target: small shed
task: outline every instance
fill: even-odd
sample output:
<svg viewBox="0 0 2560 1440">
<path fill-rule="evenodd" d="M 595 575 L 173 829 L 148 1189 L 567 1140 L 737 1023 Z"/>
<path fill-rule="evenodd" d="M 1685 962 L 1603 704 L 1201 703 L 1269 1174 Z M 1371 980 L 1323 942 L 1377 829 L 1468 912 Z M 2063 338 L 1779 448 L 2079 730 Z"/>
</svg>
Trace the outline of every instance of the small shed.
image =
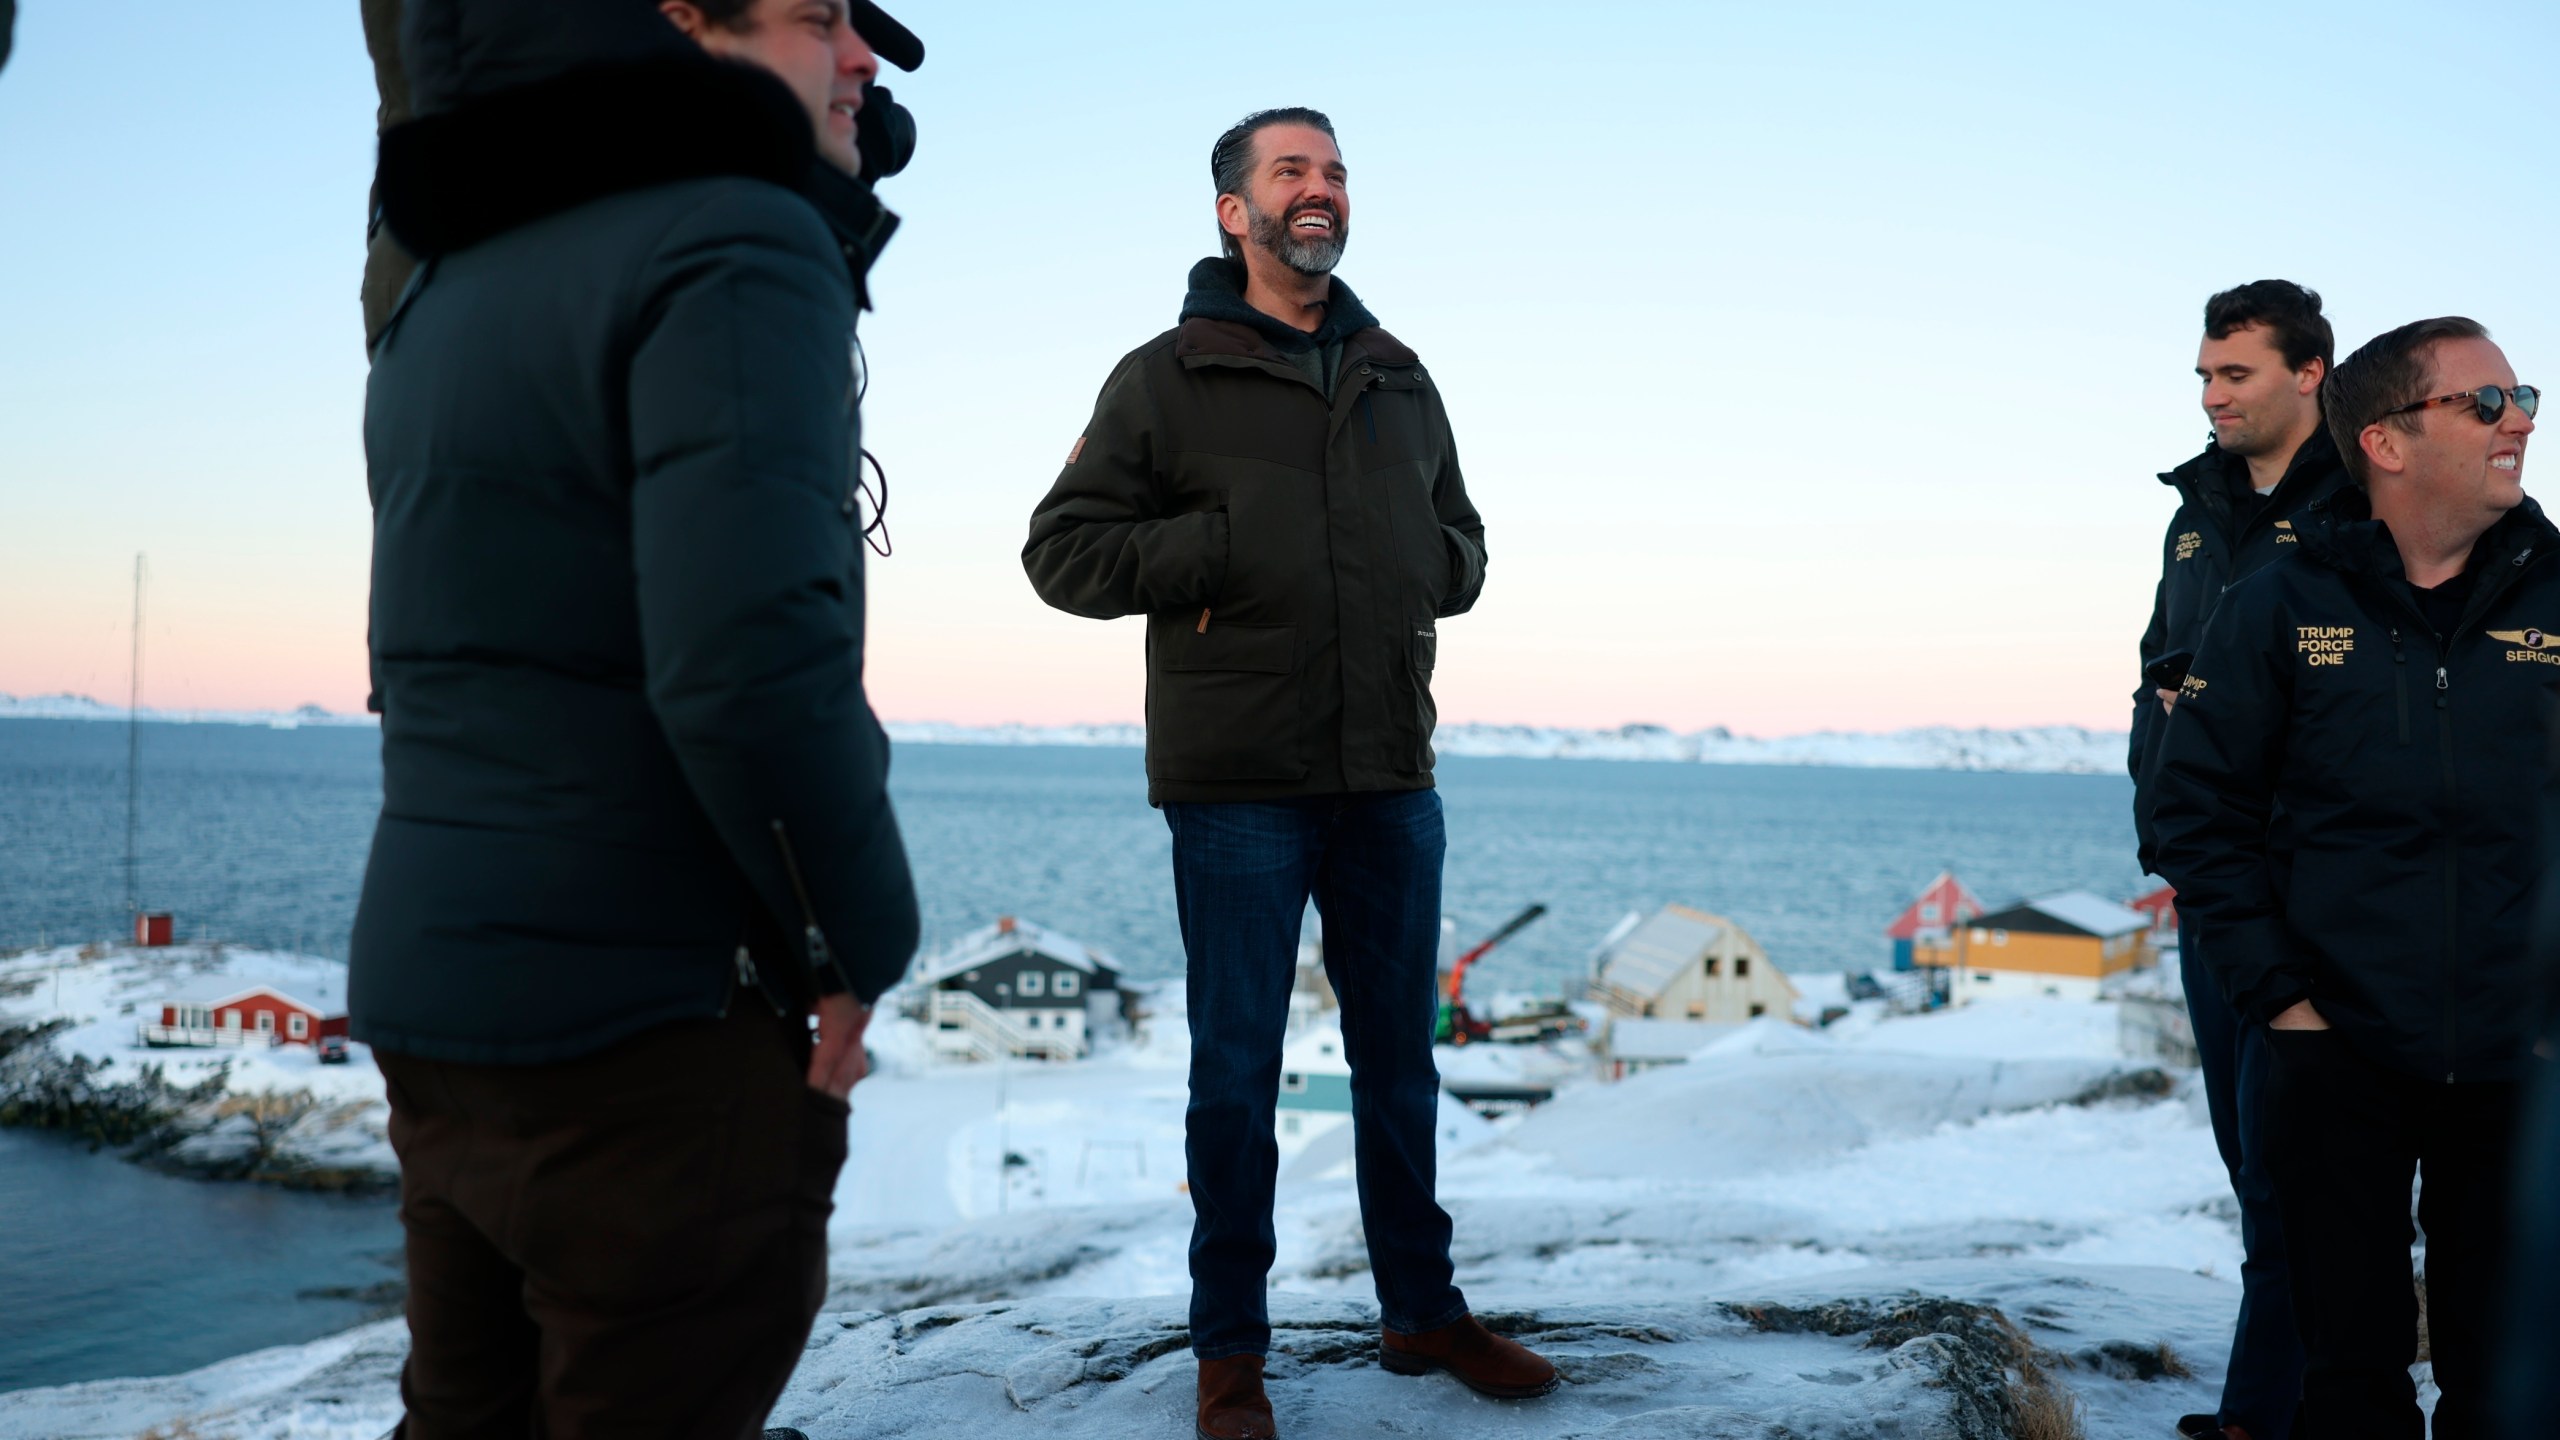
<svg viewBox="0 0 2560 1440">
<path fill-rule="evenodd" d="M 1885 934 L 1892 943 L 1893 969 L 1904 972 L 1914 968 L 1914 948 L 1920 941 L 1942 941 L 1953 928 L 1985 913 L 1985 906 L 1948 871 L 1941 871 L 1889 926 Z"/>
<path fill-rule="evenodd" d="M 1793 1020 L 1797 991 L 1747 932 L 1726 918 L 1675 904 L 1664 907 L 1603 946 L 1587 995 L 1618 1016 L 1738 1024 L 1766 1014 Z"/>
<path fill-rule="evenodd" d="M 1001 1052 L 1024 1058 L 1077 1059 L 1089 1054 L 1096 1035 L 1120 1024 L 1120 966 L 1104 953 L 1042 926 L 1008 916 L 966 935 L 921 962 L 907 980 L 911 1011 L 932 1028 L 935 1053 L 951 1058 L 992 1059 Z"/>
<path fill-rule="evenodd" d="M 2096 999 L 2110 978 L 2151 965 L 2156 959 L 2149 940 L 2154 918 L 2084 890 L 2072 890 L 2024 901 L 1977 916 L 1942 940 L 1921 942 L 1915 949 L 1916 965 L 1948 970 L 1950 1003 L 1960 1005 L 1984 999 L 2042 995 Z"/>
<path fill-rule="evenodd" d="M 237 978 L 216 976 L 183 987 L 164 998 L 157 1010 L 157 1020 L 138 1027 L 141 1043 L 154 1047 L 197 1047 L 315 1043 L 321 1036 L 348 1034 L 348 1018 L 269 986 L 244 984 Z"/>
</svg>

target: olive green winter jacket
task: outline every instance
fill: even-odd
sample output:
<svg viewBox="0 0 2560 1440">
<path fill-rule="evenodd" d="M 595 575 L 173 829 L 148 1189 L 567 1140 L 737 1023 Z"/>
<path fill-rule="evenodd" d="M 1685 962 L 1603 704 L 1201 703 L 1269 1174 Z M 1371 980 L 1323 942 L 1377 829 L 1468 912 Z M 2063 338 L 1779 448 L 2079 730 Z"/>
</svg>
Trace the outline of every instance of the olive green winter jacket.
<svg viewBox="0 0 2560 1440">
<path fill-rule="evenodd" d="M 1151 804 L 1427 788 L 1432 783 L 1436 620 L 1471 608 L 1486 577 L 1483 526 L 1467 496 L 1442 398 L 1415 352 L 1372 323 L 1346 334 L 1330 395 L 1278 346 L 1293 341 L 1217 302 L 1237 289 L 1233 262 L 1202 261 L 1183 323 L 1127 355 L 1105 383 L 1090 423 L 1032 520 L 1023 562 L 1037 592 L 1053 607 L 1095 618 L 1147 615 L 1147 763 Z M 1367 315 L 1337 281 L 1335 310 Z"/>
</svg>

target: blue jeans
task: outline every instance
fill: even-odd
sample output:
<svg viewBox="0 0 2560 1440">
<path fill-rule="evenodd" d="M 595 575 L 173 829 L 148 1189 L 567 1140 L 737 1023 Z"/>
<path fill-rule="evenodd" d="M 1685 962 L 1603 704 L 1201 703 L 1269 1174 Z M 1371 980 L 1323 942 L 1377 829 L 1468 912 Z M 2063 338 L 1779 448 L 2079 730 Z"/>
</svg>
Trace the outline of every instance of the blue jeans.
<svg viewBox="0 0 2560 1440">
<path fill-rule="evenodd" d="M 2227 1003 L 2207 961 L 2198 927 L 2181 922 L 2181 973 L 2199 1053 L 2213 1134 L 2240 1206 L 2243 1248 L 2242 1295 L 2218 1416 L 2222 1424 L 2243 1426 L 2254 1440 L 2287 1440 L 2300 1396 L 2306 1360 L 2292 1302 L 2283 1226 L 2266 1157 L 2265 1100 L 2273 1058 L 2264 1026 L 2245 1017 Z"/>
<path fill-rule="evenodd" d="M 1345 1058 L 1349 1063 L 1359 1204 L 1384 1325 L 1407 1334 L 1451 1324 L 1469 1312 L 1453 1280 L 1450 1219 L 1435 1199 L 1438 1078 L 1432 1051 L 1445 830 L 1438 794 L 1427 789 L 1261 802 L 1167 804 L 1192 1034 L 1186 1150 L 1195 1224 L 1189 1251 L 1192 1347 L 1201 1360 L 1268 1352 L 1267 1278 L 1276 1250 L 1273 1209 L 1278 1156 L 1274 1125 L 1286 1022 L 1303 914 L 1311 898 L 1323 919 L 1326 972 L 1340 999 Z"/>
</svg>

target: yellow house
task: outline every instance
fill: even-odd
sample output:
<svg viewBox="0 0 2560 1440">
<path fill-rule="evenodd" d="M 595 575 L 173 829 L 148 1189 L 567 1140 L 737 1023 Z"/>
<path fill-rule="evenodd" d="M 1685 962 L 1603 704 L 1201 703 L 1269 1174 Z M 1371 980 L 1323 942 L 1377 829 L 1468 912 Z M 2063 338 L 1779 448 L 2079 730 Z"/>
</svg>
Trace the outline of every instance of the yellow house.
<svg viewBox="0 0 2560 1440">
<path fill-rule="evenodd" d="M 1731 1025 L 1765 1015 L 1792 1021 L 1797 991 L 1750 935 L 1728 919 L 1678 905 L 1668 905 L 1624 931 L 1605 946 L 1588 993 L 1617 1016 Z"/>
<path fill-rule="evenodd" d="M 2150 917 L 2085 891 L 2072 891 L 2031 900 L 1977 916 L 1943 935 L 1914 943 L 1913 966 L 1947 970 L 1949 1003 L 1960 1005 L 1983 999 L 2044 995 L 2096 999 L 2109 978 L 2156 963 L 2149 941 Z"/>
</svg>

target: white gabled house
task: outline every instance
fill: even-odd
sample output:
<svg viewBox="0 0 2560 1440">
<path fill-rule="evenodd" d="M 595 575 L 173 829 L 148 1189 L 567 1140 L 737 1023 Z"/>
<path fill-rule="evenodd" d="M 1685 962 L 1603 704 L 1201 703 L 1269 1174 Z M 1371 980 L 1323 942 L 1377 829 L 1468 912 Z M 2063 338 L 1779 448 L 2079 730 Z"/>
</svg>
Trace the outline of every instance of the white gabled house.
<svg viewBox="0 0 2560 1440">
<path fill-rule="evenodd" d="M 1004 1055 L 1068 1061 L 1089 1055 L 1097 1035 L 1117 1030 L 1121 1017 L 1120 966 L 1105 954 L 1041 926 L 1008 916 L 964 936 L 920 962 L 904 983 L 904 1011 L 929 1027 L 935 1054 L 940 1058 L 982 1060 Z"/>
</svg>

